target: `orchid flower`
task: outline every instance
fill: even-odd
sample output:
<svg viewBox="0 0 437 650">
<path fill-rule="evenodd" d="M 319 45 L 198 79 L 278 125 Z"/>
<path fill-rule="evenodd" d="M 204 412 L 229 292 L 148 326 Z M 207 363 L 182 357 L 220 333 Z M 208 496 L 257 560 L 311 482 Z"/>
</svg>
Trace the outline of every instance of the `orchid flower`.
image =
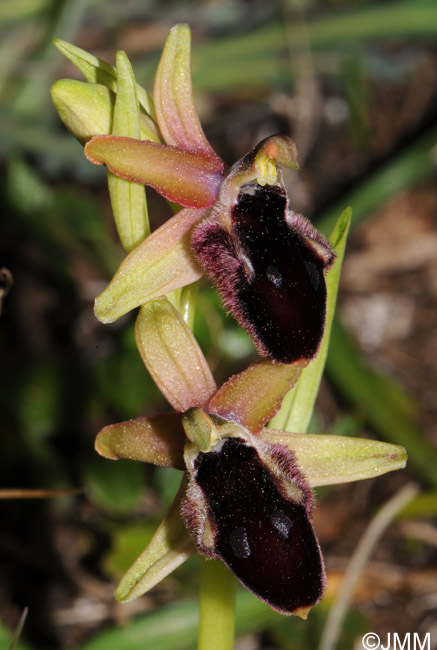
<svg viewBox="0 0 437 650">
<path fill-rule="evenodd" d="M 183 477 L 178 495 L 150 543 L 119 584 L 117 596 L 122 602 L 142 595 L 195 552 L 223 561 L 243 585 L 279 612 L 305 617 L 322 596 L 326 582 L 322 555 L 311 521 L 313 487 L 372 477 L 405 466 L 404 448 L 375 441 L 306 434 L 326 356 L 348 226 L 349 213 L 343 213 L 328 242 L 305 218 L 291 211 L 279 167 L 297 168 L 295 145 L 289 137 L 276 135 L 264 140 L 225 173 L 225 166 L 206 140 L 195 109 L 190 76 L 190 32 L 186 25 L 178 25 L 171 30 L 156 73 L 153 99 L 136 83 L 126 55 L 118 52 L 116 68 L 62 41 L 56 44 L 84 73 L 89 83 L 58 81 L 52 88 L 53 99 L 63 121 L 84 145 L 89 161 L 107 166 L 111 198 L 120 238 L 128 254 L 95 305 L 96 317 L 106 324 L 140 306 L 135 329 L 136 343 L 143 362 L 174 411 L 168 414 L 139 418 L 105 427 L 96 438 L 96 450 L 111 460 L 123 458 L 182 470 Z M 213 279 L 227 308 L 248 332 L 264 358 L 228 380 L 219 390 L 188 324 L 190 315 L 173 293 L 197 281 L 206 272 Z M 153 233 L 149 234 L 144 185 L 149 185 L 181 209 Z M 277 414 L 285 395 L 294 408 L 291 419 Z M 266 426 L 272 417 L 284 424 L 284 431 Z"/>
<path fill-rule="evenodd" d="M 264 426 L 277 411 L 284 396 L 302 377 L 304 364 L 281 364 L 265 359 L 232 377 L 218 390 L 196 340 L 179 313 L 166 298 L 147 303 L 141 308 L 144 317 L 138 320 L 135 333 L 138 348 L 146 366 L 151 369 L 160 389 L 176 412 L 152 417 L 144 417 L 107 426 L 97 435 L 96 448 L 101 455 L 114 460 L 122 458 L 185 470 L 185 477 L 176 499 L 148 547 L 124 577 L 116 595 L 122 602 L 137 597 L 152 587 L 183 562 L 197 549 L 206 556 L 222 559 L 243 584 L 281 613 L 293 613 L 305 618 L 310 607 L 318 601 L 324 591 L 325 577 L 319 546 L 311 524 L 312 497 L 311 488 L 374 476 L 404 466 L 405 453 L 402 447 L 369 440 L 351 439 L 330 435 L 289 433 Z"/>
<path fill-rule="evenodd" d="M 201 277 L 203 269 L 213 278 L 227 308 L 250 334 L 260 354 L 285 363 L 314 358 L 324 332 L 326 291 L 324 274 L 335 257 L 326 239 L 312 227 L 308 220 L 290 210 L 279 167 L 297 168 L 297 151 L 293 142 L 288 136 L 272 136 L 261 142 L 224 175 L 224 164 L 210 146 L 202 130 L 194 105 L 190 76 L 190 34 L 187 26 L 179 25 L 170 31 L 155 78 L 154 95 L 156 120 L 165 145 L 149 139 L 138 139 L 140 122 L 136 125 L 137 139 L 110 135 L 95 136 L 85 144 L 85 153 L 92 162 L 106 165 L 110 172 L 138 187 L 148 184 L 169 200 L 185 207 L 127 255 L 105 292 L 96 299 L 95 314 L 104 323 L 112 322 L 133 308 L 190 284 Z"/>
</svg>

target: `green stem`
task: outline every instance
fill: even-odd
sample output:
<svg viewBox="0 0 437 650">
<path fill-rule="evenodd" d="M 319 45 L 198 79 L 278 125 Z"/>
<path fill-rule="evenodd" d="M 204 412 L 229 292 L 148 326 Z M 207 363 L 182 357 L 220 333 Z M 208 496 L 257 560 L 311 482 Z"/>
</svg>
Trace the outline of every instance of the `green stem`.
<svg viewBox="0 0 437 650">
<path fill-rule="evenodd" d="M 231 650 L 234 646 L 235 618 L 235 581 L 231 573 L 222 562 L 215 560 L 207 560 L 202 558 L 200 588 L 200 614 L 198 644 L 198 650 Z"/>
</svg>

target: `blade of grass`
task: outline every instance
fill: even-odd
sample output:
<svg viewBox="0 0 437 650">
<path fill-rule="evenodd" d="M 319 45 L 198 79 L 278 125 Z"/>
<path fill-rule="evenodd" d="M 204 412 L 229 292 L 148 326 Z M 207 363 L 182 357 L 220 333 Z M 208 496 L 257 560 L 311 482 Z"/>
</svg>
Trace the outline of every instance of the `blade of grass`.
<svg viewBox="0 0 437 650">
<path fill-rule="evenodd" d="M 384 440 L 404 446 L 407 450 L 409 458 L 409 465 L 420 479 L 432 486 L 437 486 L 437 449 L 426 440 L 411 418 L 406 417 L 404 412 L 398 408 L 398 391 L 393 402 L 391 398 L 389 381 L 383 390 L 381 376 L 363 361 L 340 322 L 334 318 L 331 334 L 331 341 L 327 361 L 327 374 L 342 395 L 360 411 L 368 423 Z"/>
<path fill-rule="evenodd" d="M 381 205 L 399 192 L 418 183 L 432 173 L 437 168 L 437 158 L 435 154 L 435 148 L 437 141 L 437 128 L 433 127 L 393 158 L 378 168 L 355 188 L 341 197 L 341 206 L 337 203 L 323 213 L 317 221 L 318 228 L 325 233 L 331 230 L 340 211 L 345 204 L 352 206 L 352 217 L 351 228 L 355 227 L 364 220 Z"/>
<path fill-rule="evenodd" d="M 50 4 L 50 0 L 21 0 L 21 2 L 4 2 L 0 4 L 0 23 L 5 22 L 14 22 L 31 18 L 34 18 L 36 14 L 38 14 L 46 10 Z"/>
<path fill-rule="evenodd" d="M 26 606 L 23 610 L 16 628 L 9 650 L 16 650 L 19 639 L 27 617 L 28 612 L 28 608 Z"/>
<path fill-rule="evenodd" d="M 249 32 L 196 45 L 193 57 L 193 79 L 196 87 L 210 90 L 251 84 L 268 85 L 287 82 L 290 76 L 285 29 L 282 21 L 270 21 L 258 29 Z M 437 4 L 430 2 L 389 2 L 378 5 L 363 5 L 359 10 L 329 13 L 324 16 L 307 20 L 306 24 L 309 44 L 314 53 L 317 68 L 317 55 L 325 50 L 342 52 L 345 45 L 377 41 L 390 38 L 433 39 L 437 33 Z M 148 60 L 135 66 L 142 79 L 152 80 L 157 58 L 148 56 Z M 294 51 L 306 46 L 305 37 L 299 29 L 291 24 L 289 38 Z M 322 66 L 325 62 L 325 53 L 319 62 Z"/>
<path fill-rule="evenodd" d="M 195 647 L 198 628 L 198 601 L 194 599 L 175 604 L 144 615 L 134 620 L 128 625 L 105 630 L 83 645 L 78 650 L 145 650 L 191 650 Z M 237 635 L 253 633 L 272 625 L 280 624 L 284 619 L 244 589 L 237 593 L 237 608 L 236 627 Z"/>
</svg>

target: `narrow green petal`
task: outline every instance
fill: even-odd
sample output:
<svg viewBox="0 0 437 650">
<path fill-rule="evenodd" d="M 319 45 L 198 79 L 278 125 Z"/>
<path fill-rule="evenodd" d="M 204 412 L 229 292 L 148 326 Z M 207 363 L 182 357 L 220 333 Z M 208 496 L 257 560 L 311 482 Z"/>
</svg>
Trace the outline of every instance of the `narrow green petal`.
<svg viewBox="0 0 437 650">
<path fill-rule="evenodd" d="M 139 246 L 130 253 L 123 261 L 109 285 L 95 300 L 95 315 L 103 323 L 113 322 L 131 310 L 151 300 L 161 297 L 174 290 L 198 280 L 203 273 L 191 254 L 190 243 L 192 229 L 202 216 L 204 211 L 184 208 L 155 231 Z"/>
<path fill-rule="evenodd" d="M 57 49 L 69 59 L 82 73 L 88 82 L 101 84 L 107 87 L 115 93 L 117 92 L 117 72 L 115 67 L 103 60 L 74 45 L 60 39 L 54 39 L 53 42 Z M 154 110 L 153 101 L 145 89 L 137 84 L 137 91 L 139 102 L 149 116 L 154 117 Z"/>
<path fill-rule="evenodd" d="M 222 178 L 223 165 L 214 158 L 147 141 L 113 136 L 98 136 L 89 141 L 85 148 L 85 153 L 89 160 L 95 164 L 104 164 L 116 175 L 134 182 L 152 186 L 166 198 L 187 207 L 208 207 L 215 201 Z"/>
<path fill-rule="evenodd" d="M 113 213 L 117 229 L 122 245 L 128 253 L 138 246 L 147 236 L 150 232 L 145 191 L 143 184 L 137 184 L 116 176 L 108 171 L 108 185 Z M 124 51 L 119 51 L 116 56 L 117 68 L 117 92 L 113 120 L 112 135 L 121 136 L 140 139 L 140 129 L 139 108 L 134 75 L 129 61 Z"/>
<path fill-rule="evenodd" d="M 302 375 L 298 383 L 286 396 L 279 411 L 270 423 L 272 427 L 286 431 L 292 431 L 304 433 L 307 429 L 313 410 L 325 364 L 334 314 L 342 264 L 351 217 L 351 210 L 347 207 L 340 216 L 329 238 L 330 243 L 336 253 L 335 262 L 326 274 L 327 296 L 326 322 L 324 335 L 317 357 L 303 370 Z"/>
<path fill-rule="evenodd" d="M 111 133 L 115 96 L 106 86 L 99 84 L 93 84 L 67 79 L 60 79 L 53 84 L 50 91 L 55 106 L 62 121 L 72 134 L 83 144 L 96 135 L 107 134 Z"/>
<path fill-rule="evenodd" d="M 120 602 L 125 602 L 141 596 L 162 580 L 193 554 L 195 549 L 180 515 L 181 501 L 184 495 L 187 483 L 183 480 L 181 487 L 171 507 L 146 549 L 137 559 L 123 577 L 118 586 L 115 595 Z"/>
<path fill-rule="evenodd" d="M 404 468 L 407 460 L 407 454 L 404 447 L 387 443 L 371 440 L 338 436 L 332 435 L 291 433 L 265 428 L 259 435 L 271 444 L 278 443 L 287 447 L 296 455 L 297 463 L 308 481 L 311 487 L 341 483 L 375 477 L 390 471 Z"/>
<path fill-rule="evenodd" d="M 125 459 L 154 464 L 163 467 L 172 467 L 178 469 L 184 469 L 183 451 L 186 440 L 180 414 L 171 413 L 152 417 L 143 417 L 106 426 L 98 434 L 95 443 L 95 449 L 101 455 L 112 460 Z"/>
<path fill-rule="evenodd" d="M 194 406 L 204 407 L 217 389 L 208 365 L 194 336 L 179 313 L 166 298 L 146 303 L 141 309 L 135 327 L 135 337 L 140 356 L 157 386 L 176 411 L 183 412 Z"/>
<path fill-rule="evenodd" d="M 243 372 L 233 376 L 219 389 L 212 399 L 207 410 L 226 419 L 240 424 L 248 429 L 253 433 L 259 432 L 263 426 L 275 413 L 279 407 L 284 396 L 297 381 L 301 375 L 304 366 L 296 364 L 281 364 L 265 359 L 250 366 Z"/>
<path fill-rule="evenodd" d="M 161 132 L 166 143 L 184 150 L 198 152 L 214 158 L 218 158 L 205 136 L 195 108 L 191 80 L 190 60 L 191 48 L 191 37 L 188 25 L 180 24 L 173 27 L 168 35 L 156 73 L 154 88 L 154 97 L 157 119 Z"/>
</svg>

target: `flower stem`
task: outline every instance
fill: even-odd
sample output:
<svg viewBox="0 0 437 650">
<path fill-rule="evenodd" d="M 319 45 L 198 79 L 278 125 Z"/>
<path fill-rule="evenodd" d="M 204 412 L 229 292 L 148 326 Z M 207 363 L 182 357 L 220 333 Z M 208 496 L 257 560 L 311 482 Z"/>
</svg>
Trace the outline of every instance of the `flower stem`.
<svg viewBox="0 0 437 650">
<path fill-rule="evenodd" d="M 230 571 L 219 560 L 207 560 L 202 557 L 200 588 L 200 615 L 198 645 L 198 650 L 232 650 L 234 643 L 235 621 L 235 581 Z"/>
</svg>

